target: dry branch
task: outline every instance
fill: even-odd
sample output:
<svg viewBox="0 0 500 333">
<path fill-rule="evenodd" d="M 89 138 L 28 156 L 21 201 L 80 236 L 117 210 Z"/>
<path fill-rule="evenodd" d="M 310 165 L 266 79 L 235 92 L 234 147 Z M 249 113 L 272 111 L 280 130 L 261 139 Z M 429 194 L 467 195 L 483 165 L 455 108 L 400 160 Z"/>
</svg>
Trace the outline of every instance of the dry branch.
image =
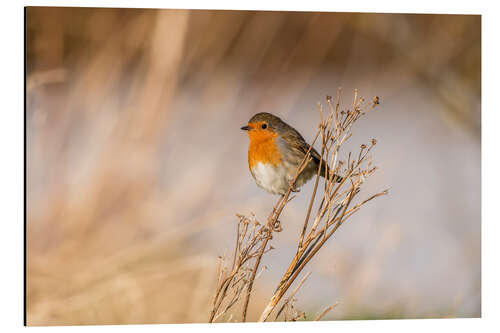
<svg viewBox="0 0 500 333">
<path fill-rule="evenodd" d="M 373 138 L 369 144 L 362 144 L 357 154 L 348 153 L 347 160 L 341 160 L 338 155 L 341 148 L 352 135 L 352 126 L 364 115 L 379 104 L 379 98 L 375 97 L 369 105 L 355 90 L 352 108 L 348 110 L 340 110 L 341 93 L 340 88 L 334 105 L 331 97 L 327 95 L 328 113 L 319 104 L 320 122 L 317 133 L 311 145 L 320 137 L 322 159 L 317 172 L 313 191 L 307 209 L 303 226 L 297 244 L 297 251 L 279 282 L 277 288 L 260 316 L 259 321 L 266 321 L 303 269 L 337 230 L 344 223 L 356 213 L 366 203 L 382 195 L 387 194 L 387 189 L 357 202 L 357 198 L 366 179 L 376 171 L 371 162 L 371 152 L 377 141 Z M 264 254 L 273 248 L 268 246 L 273 233 L 281 231 L 280 216 L 284 208 L 294 198 L 289 196 L 295 187 L 296 180 L 310 161 L 310 148 L 299 167 L 296 175 L 287 192 L 279 198 L 265 224 L 261 225 L 254 218 L 252 230 L 249 231 L 250 219 L 238 214 L 237 234 L 231 269 L 221 267 L 209 322 L 213 322 L 228 312 L 244 295 L 242 303 L 242 321 L 246 321 L 249 302 L 257 272 Z M 275 317 L 276 320 L 286 308 L 293 307 L 294 296 L 309 275 L 308 273 L 302 280 L 292 294 L 284 300 Z M 319 196 L 319 176 L 324 176 L 325 183 Z M 299 319 L 304 314 L 297 310 L 291 320 Z M 318 316 L 318 320 L 337 305 L 335 304 Z M 318 202 L 318 209 L 313 216 L 311 208 Z M 321 175 L 322 163 L 327 163 L 325 174 Z"/>
</svg>

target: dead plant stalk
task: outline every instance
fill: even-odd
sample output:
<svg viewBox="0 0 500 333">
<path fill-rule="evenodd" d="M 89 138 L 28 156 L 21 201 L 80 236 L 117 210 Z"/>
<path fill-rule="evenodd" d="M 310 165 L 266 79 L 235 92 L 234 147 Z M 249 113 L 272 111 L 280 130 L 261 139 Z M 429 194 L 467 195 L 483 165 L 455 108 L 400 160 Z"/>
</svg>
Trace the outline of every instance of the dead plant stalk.
<svg viewBox="0 0 500 333">
<path fill-rule="evenodd" d="M 370 152 L 377 142 L 374 138 L 368 145 L 362 144 L 356 159 L 349 152 L 347 161 L 340 160 L 338 156 L 340 149 L 351 136 L 352 126 L 359 118 L 379 104 L 379 100 L 376 96 L 370 105 L 366 105 L 364 99 L 359 97 L 357 91 L 355 91 L 352 109 L 345 111 L 340 109 L 341 92 L 339 88 L 335 105 L 332 102 L 332 98 L 327 96 L 329 111 L 325 117 L 322 106 L 318 105 L 320 116 L 320 124 L 311 148 L 317 139 L 321 136 L 321 157 L 329 165 L 324 174 L 325 182 L 322 195 L 318 197 L 319 178 L 322 167 L 321 162 L 317 172 L 313 190 L 297 245 L 297 250 L 270 300 L 260 316 L 259 321 L 266 321 L 269 316 L 307 264 L 346 220 L 351 217 L 366 203 L 379 196 L 387 194 L 387 190 L 379 192 L 356 204 L 353 202 L 361 191 L 361 187 L 367 178 L 375 172 L 376 168 L 372 167 Z M 246 321 L 249 302 L 257 274 L 263 255 L 273 248 L 267 246 L 274 232 L 282 231 L 279 218 L 286 205 L 292 200 L 290 196 L 294 190 L 296 180 L 310 160 L 310 148 L 303 160 L 287 192 L 277 201 L 264 226 L 254 219 L 253 224 L 249 231 L 251 220 L 239 214 L 236 242 L 230 271 L 221 264 L 217 286 L 209 321 L 213 322 L 228 312 L 238 301 L 245 290 L 242 306 L 242 321 Z M 304 279 L 280 308 L 277 317 L 302 285 Z M 309 229 L 313 205 L 318 202 L 318 208 Z M 324 314 L 317 317 L 322 318 Z"/>
</svg>

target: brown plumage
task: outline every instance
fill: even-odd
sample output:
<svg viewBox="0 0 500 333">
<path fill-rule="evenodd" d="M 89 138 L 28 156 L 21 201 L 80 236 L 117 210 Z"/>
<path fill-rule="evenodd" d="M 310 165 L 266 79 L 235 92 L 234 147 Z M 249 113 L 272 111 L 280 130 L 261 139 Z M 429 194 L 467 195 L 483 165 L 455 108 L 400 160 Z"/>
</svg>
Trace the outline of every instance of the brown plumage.
<svg viewBox="0 0 500 333">
<path fill-rule="evenodd" d="M 281 120 L 280 118 L 269 113 L 258 113 L 249 120 L 248 125 L 241 128 L 248 131 L 250 142 L 248 153 L 248 160 L 250 171 L 258 186 L 273 194 L 283 194 L 288 190 L 289 186 L 296 174 L 298 168 L 310 146 L 305 141 L 298 131 Z M 295 187 L 299 188 L 317 173 L 321 157 L 313 147 L 311 153 L 312 160 L 306 167 L 299 177 L 296 182 Z M 325 169 L 329 170 L 326 163 L 323 159 L 321 176 L 325 176 Z M 341 178 L 337 177 L 338 182 Z"/>
</svg>

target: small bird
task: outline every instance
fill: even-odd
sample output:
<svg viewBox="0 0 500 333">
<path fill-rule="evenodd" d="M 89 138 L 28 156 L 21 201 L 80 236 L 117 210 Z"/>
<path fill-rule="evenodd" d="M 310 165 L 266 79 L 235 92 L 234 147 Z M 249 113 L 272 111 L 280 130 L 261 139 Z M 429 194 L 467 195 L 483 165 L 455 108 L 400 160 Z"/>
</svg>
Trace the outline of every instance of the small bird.
<svg viewBox="0 0 500 333">
<path fill-rule="evenodd" d="M 296 174 L 299 167 L 310 147 L 305 141 L 299 132 L 284 122 L 278 117 L 272 114 L 263 112 L 255 114 L 249 121 L 247 125 L 240 128 L 248 132 L 250 141 L 248 153 L 248 162 L 250 171 L 258 186 L 270 193 L 284 195 L 289 188 Z M 321 157 L 313 147 L 310 153 L 312 160 L 305 168 L 298 178 L 294 187 L 294 191 L 298 189 L 316 174 L 319 167 Z M 328 173 L 328 166 L 323 159 L 322 166 L 321 176 L 325 177 L 325 168 Z M 341 177 L 334 176 L 337 182 L 341 182 Z"/>
</svg>

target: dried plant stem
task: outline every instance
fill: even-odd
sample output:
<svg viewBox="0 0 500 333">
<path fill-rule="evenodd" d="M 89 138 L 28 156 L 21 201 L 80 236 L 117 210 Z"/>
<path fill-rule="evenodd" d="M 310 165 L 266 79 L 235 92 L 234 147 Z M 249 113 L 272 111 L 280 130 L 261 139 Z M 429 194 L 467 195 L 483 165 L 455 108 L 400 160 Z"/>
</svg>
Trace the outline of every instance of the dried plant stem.
<svg viewBox="0 0 500 333">
<path fill-rule="evenodd" d="M 360 207 L 369 201 L 381 195 L 387 194 L 387 189 L 372 196 L 351 208 L 354 197 L 360 192 L 360 188 L 365 179 L 374 172 L 376 168 L 371 168 L 369 162 L 366 168 L 361 167 L 367 160 L 368 154 L 377 141 L 373 140 L 371 146 L 361 145 L 359 153 L 355 160 L 351 160 L 350 153 L 347 163 L 347 171 L 340 184 L 336 184 L 333 173 L 325 176 L 324 194 L 312 227 L 307 235 L 307 230 L 313 204 L 316 200 L 318 183 L 321 167 L 318 171 L 315 184 L 298 244 L 296 255 L 292 259 L 276 290 L 261 315 L 258 321 L 265 321 L 307 264 L 345 221 L 358 211 Z M 339 100 L 334 108 L 329 98 L 328 100 L 331 112 L 329 116 L 320 126 L 322 141 L 321 157 L 327 160 L 330 153 L 334 154 L 330 160 L 334 162 L 328 168 L 337 172 L 337 155 L 339 148 L 351 135 L 350 130 L 355 121 L 364 113 L 361 107 L 361 102 L 355 90 L 353 111 L 339 112 Z M 347 190 L 340 191 L 345 184 Z M 335 210 L 334 216 L 330 217 L 334 208 Z M 320 115 L 322 119 L 323 114 L 320 107 Z M 323 226 L 319 226 L 323 220 Z"/>
<path fill-rule="evenodd" d="M 245 297 L 242 314 L 242 321 L 245 322 L 246 320 L 248 306 L 253 286 L 253 283 L 255 279 L 256 273 L 260 264 L 263 254 L 268 242 L 272 236 L 272 228 L 269 228 L 266 236 L 262 246 L 256 259 L 254 268 L 253 268 L 251 277 L 247 288 L 247 292 Z M 285 197 L 281 196 L 277 204 L 278 206 L 284 201 Z M 274 210 L 270 218 L 271 219 L 274 214 Z"/>
<path fill-rule="evenodd" d="M 245 322 L 246 321 L 247 311 L 253 285 L 255 279 L 255 275 L 258 269 L 265 248 L 268 242 L 272 237 L 272 232 L 274 227 L 279 223 L 278 219 L 283 209 L 289 201 L 288 199 L 295 186 L 295 184 L 299 176 L 310 161 L 310 152 L 313 146 L 311 145 L 300 165 L 297 172 L 286 193 L 282 196 L 281 196 L 268 219 L 268 232 L 255 263 L 255 266 L 252 272 L 252 275 L 249 282 L 243 306 L 242 315 L 242 321 Z M 320 132 L 319 130 L 314 140 L 313 141 L 313 145 L 316 140 Z"/>
<path fill-rule="evenodd" d="M 318 321 L 322 319 L 326 314 L 335 308 L 338 304 L 339 303 L 336 303 L 331 306 L 325 309 L 321 314 L 316 317 L 315 321 Z"/>
<path fill-rule="evenodd" d="M 292 293 L 285 301 L 276 315 L 276 318 L 274 319 L 277 319 L 283 310 L 289 303 L 293 298 L 298 291 L 302 286 L 307 279 L 311 274 L 311 272 L 308 272 L 300 282 L 293 292 Z"/>
<path fill-rule="evenodd" d="M 355 91 L 352 110 L 340 110 L 340 89 L 338 90 L 336 105 L 332 103 L 332 97 L 327 97 L 328 105 L 330 110 L 326 116 L 319 104 L 320 123 L 315 137 L 298 168 L 297 172 L 286 193 L 280 197 L 264 225 L 253 219 L 253 228 L 250 219 L 238 214 L 239 219 L 234 252 L 230 268 L 226 268 L 223 260 L 218 271 L 217 286 L 212 305 L 209 322 L 213 322 L 224 316 L 238 301 L 242 300 L 241 318 L 244 323 L 247 319 L 248 307 L 263 256 L 274 248 L 268 244 L 273 237 L 273 233 L 282 231 L 279 218 L 286 205 L 292 200 L 291 193 L 295 191 L 296 181 L 311 160 L 311 150 L 317 139 L 321 136 L 321 156 L 312 193 L 298 240 L 296 252 L 267 305 L 260 316 L 259 321 L 266 321 L 305 267 L 344 222 L 353 216 L 366 203 L 382 195 L 387 194 L 387 190 L 375 194 L 357 203 L 355 201 L 365 180 L 377 169 L 371 165 L 371 151 L 377 142 L 373 138 L 370 145 L 361 144 L 358 154 L 348 153 L 346 161 L 338 159 L 340 147 L 352 136 L 351 129 L 354 123 L 369 110 L 365 110 L 364 99 L 358 97 L 357 91 Z M 310 273 L 308 273 L 300 282 L 293 292 L 283 302 L 276 314 L 275 321 L 284 312 L 284 320 L 297 320 L 305 317 L 304 312 L 298 311 L 294 306 L 296 292 L 301 288 Z M 325 180 L 323 191 L 319 191 L 319 179 L 321 175 Z M 336 304 L 324 310 L 317 320 L 321 319 L 325 314 L 336 306 Z M 314 216 L 312 209 L 316 202 L 320 203 Z M 371 108 L 379 103 L 379 98 L 374 98 Z M 235 317 L 233 312 L 229 318 Z"/>
</svg>

